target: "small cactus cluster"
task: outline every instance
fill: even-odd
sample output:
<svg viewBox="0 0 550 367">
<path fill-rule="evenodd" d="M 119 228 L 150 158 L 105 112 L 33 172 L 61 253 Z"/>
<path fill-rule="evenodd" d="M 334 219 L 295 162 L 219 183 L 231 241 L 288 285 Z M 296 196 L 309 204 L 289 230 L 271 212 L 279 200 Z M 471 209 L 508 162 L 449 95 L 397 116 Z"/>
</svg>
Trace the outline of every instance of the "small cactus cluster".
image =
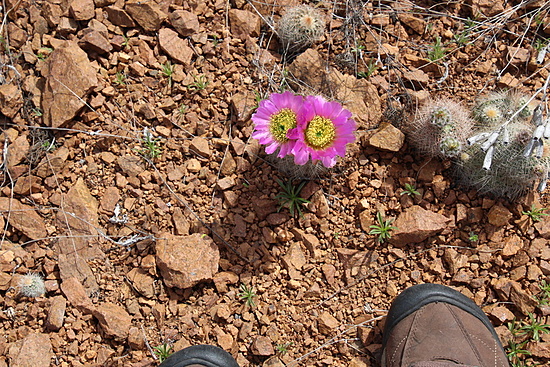
<svg viewBox="0 0 550 367">
<path fill-rule="evenodd" d="M 277 32 L 283 48 L 283 53 L 288 54 L 297 53 L 304 50 L 320 39 L 323 35 L 325 30 L 325 17 L 322 12 L 308 5 L 299 5 L 289 9 L 283 14 L 278 23 Z"/>
<path fill-rule="evenodd" d="M 469 116 L 469 111 L 460 104 L 448 99 L 440 99 L 438 100 L 431 100 L 424 105 L 417 117 L 409 127 L 409 131 L 410 141 L 421 154 L 432 158 L 436 157 L 444 159 L 457 157 L 461 152 L 474 125 L 473 121 Z"/>
<path fill-rule="evenodd" d="M 542 110 L 540 106 L 533 110 L 529 104 L 529 98 L 516 91 L 495 92 L 477 100 L 470 114 L 475 122 L 475 127 L 469 118 L 465 118 L 462 110 L 458 113 L 452 101 L 447 100 L 429 101 L 413 124 L 409 135 L 413 144 L 423 154 L 431 157 L 448 158 L 453 161 L 459 183 L 475 188 L 482 194 L 488 194 L 513 200 L 532 189 L 537 182 L 539 191 L 544 190 L 550 168 L 550 159 L 544 152 L 544 140 L 550 137 L 550 119 L 543 121 Z"/>
<path fill-rule="evenodd" d="M 41 297 L 46 291 L 45 284 L 42 276 L 38 274 L 34 273 L 29 273 L 20 277 L 17 283 L 17 288 L 20 295 L 31 298 Z"/>
</svg>

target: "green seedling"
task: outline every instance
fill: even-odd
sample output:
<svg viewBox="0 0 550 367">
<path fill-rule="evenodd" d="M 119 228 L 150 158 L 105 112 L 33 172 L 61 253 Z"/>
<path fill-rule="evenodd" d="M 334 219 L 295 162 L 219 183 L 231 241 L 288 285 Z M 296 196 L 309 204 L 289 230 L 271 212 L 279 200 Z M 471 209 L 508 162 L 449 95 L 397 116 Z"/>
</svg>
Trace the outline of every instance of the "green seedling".
<svg viewBox="0 0 550 367">
<path fill-rule="evenodd" d="M 548 40 L 546 39 L 537 38 L 533 46 L 535 49 L 536 50 L 540 52 L 541 50 L 547 46 L 548 42 Z"/>
<path fill-rule="evenodd" d="M 458 46 L 462 46 L 466 44 L 470 41 L 470 38 L 467 32 L 462 32 L 455 35 L 454 34 L 454 39 L 455 41 Z"/>
<path fill-rule="evenodd" d="M 515 317 L 514 318 L 514 319 L 506 324 L 507 327 L 510 332 L 513 336 L 516 336 L 520 331 L 520 325 L 517 321 Z"/>
<path fill-rule="evenodd" d="M 277 350 L 277 354 L 281 355 L 285 355 L 288 351 L 289 347 L 293 345 L 292 341 L 287 343 L 285 343 L 277 344 L 275 349 Z"/>
<path fill-rule="evenodd" d="M 158 358 L 160 363 L 161 363 L 167 359 L 173 352 L 173 350 L 172 346 L 171 346 L 166 343 L 163 344 L 152 348 L 154 353 Z"/>
<path fill-rule="evenodd" d="M 537 222 L 541 221 L 544 216 L 548 216 L 549 214 L 543 212 L 547 209 L 545 208 L 536 208 L 535 205 L 532 205 L 531 210 L 526 211 L 522 211 L 522 214 L 526 215 L 530 218 L 535 222 Z"/>
<path fill-rule="evenodd" d="M 115 80 L 114 83 L 120 86 L 127 84 L 125 82 L 126 78 L 125 74 L 120 72 L 117 72 L 115 76 Z"/>
<path fill-rule="evenodd" d="M 54 150 L 55 148 L 55 139 L 54 137 L 51 141 L 47 140 L 43 141 L 41 145 L 42 149 L 47 152 L 50 152 Z"/>
<path fill-rule="evenodd" d="M 123 38 L 124 40 L 122 44 L 123 49 L 124 48 L 129 45 L 129 37 L 127 35 L 123 34 Z"/>
<path fill-rule="evenodd" d="M 182 103 L 178 108 L 177 112 L 179 116 L 184 116 L 186 114 L 188 107 L 188 106 Z"/>
<path fill-rule="evenodd" d="M 245 300 L 245 304 L 250 307 L 255 307 L 255 300 L 256 296 L 257 296 L 253 287 L 251 285 L 250 287 L 243 283 L 239 286 L 240 291 L 238 295 L 240 300 Z"/>
<path fill-rule="evenodd" d="M 188 88 L 192 88 L 198 90 L 204 90 L 209 83 L 205 76 L 203 75 L 199 75 L 201 76 L 194 76 L 194 79 L 195 81 L 187 86 Z"/>
<path fill-rule="evenodd" d="M 537 342 L 541 342 L 541 334 L 546 334 L 550 333 L 550 325 L 546 324 L 542 324 L 532 313 L 528 313 L 529 321 L 523 321 L 524 325 L 519 328 L 521 335 L 529 335 L 530 339 Z"/>
<path fill-rule="evenodd" d="M 303 198 L 299 197 L 299 194 L 306 183 L 306 181 L 301 182 L 298 186 L 294 186 L 291 179 L 285 184 L 280 180 L 276 179 L 276 181 L 281 187 L 284 190 L 275 196 L 279 203 L 278 211 L 280 211 L 283 207 L 288 206 L 291 216 L 295 217 L 295 213 L 298 213 L 300 217 L 303 217 L 302 208 L 303 204 L 309 203 L 310 201 Z"/>
<path fill-rule="evenodd" d="M 151 159 L 154 159 L 160 157 L 162 151 L 158 144 L 159 144 L 160 138 L 153 138 L 153 137 L 150 131 L 146 129 L 143 136 L 142 143 L 143 149 L 138 151 L 143 155 Z"/>
<path fill-rule="evenodd" d="M 378 224 L 370 226 L 371 230 L 368 234 L 373 234 L 378 236 L 377 240 L 379 243 L 383 243 L 391 238 L 391 231 L 398 228 L 391 226 L 393 219 L 385 220 L 379 211 L 377 214 L 377 220 Z"/>
<path fill-rule="evenodd" d="M 220 40 L 218 36 L 216 35 L 212 35 L 210 36 L 212 39 L 212 43 L 215 48 L 218 44 L 219 44 Z"/>
<path fill-rule="evenodd" d="M 53 48 L 47 47 L 43 47 L 38 50 L 37 58 L 41 60 L 45 60 L 53 50 Z"/>
<path fill-rule="evenodd" d="M 479 237 L 478 234 L 474 233 L 475 232 L 471 232 L 470 231 L 468 240 L 471 242 L 477 242 L 479 241 Z"/>
<path fill-rule="evenodd" d="M 365 46 L 358 41 L 355 42 L 355 47 L 352 47 L 350 51 L 354 53 L 359 53 L 365 50 Z"/>
<path fill-rule="evenodd" d="M 33 108 L 32 111 L 35 117 L 42 117 L 43 115 L 43 113 L 40 108 Z"/>
<path fill-rule="evenodd" d="M 547 283 L 546 280 L 542 280 L 541 284 L 538 285 L 541 291 L 539 295 L 535 297 L 539 304 L 543 305 L 547 305 L 550 304 L 550 283 Z"/>
<path fill-rule="evenodd" d="M 175 70 L 174 65 L 172 65 L 170 61 L 167 61 L 166 63 L 162 65 L 161 73 L 168 79 L 168 87 L 171 88 L 172 86 L 172 76 Z"/>
<path fill-rule="evenodd" d="M 366 71 L 362 71 L 357 73 L 357 77 L 361 79 L 362 78 L 369 78 L 378 68 L 375 61 L 371 59 L 367 64 L 367 69 Z"/>
<path fill-rule="evenodd" d="M 405 190 L 401 192 L 400 195 L 405 195 L 405 194 L 412 197 L 412 196 L 419 195 L 421 194 L 416 190 L 416 189 L 414 185 L 407 183 L 406 182 L 404 189 Z"/>
<path fill-rule="evenodd" d="M 516 343 L 514 340 L 510 339 L 508 343 L 508 345 L 505 349 L 508 359 L 512 364 L 519 363 L 521 360 L 522 356 L 529 355 L 530 355 L 530 352 L 524 349 L 523 349 L 528 341 L 525 341 L 521 343 Z"/>
<path fill-rule="evenodd" d="M 444 48 L 441 42 L 441 37 L 437 36 L 435 42 L 431 47 L 431 48 L 428 52 L 428 59 L 433 62 L 437 62 L 443 58 L 444 58 L 447 50 L 448 49 Z"/>
</svg>

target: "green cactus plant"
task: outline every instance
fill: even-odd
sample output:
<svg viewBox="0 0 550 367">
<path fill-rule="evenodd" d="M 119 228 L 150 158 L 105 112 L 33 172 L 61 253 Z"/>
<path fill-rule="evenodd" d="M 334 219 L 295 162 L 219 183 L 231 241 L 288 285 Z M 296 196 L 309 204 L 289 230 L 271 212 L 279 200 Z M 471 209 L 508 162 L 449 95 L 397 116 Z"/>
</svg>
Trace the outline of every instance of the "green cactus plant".
<svg viewBox="0 0 550 367">
<path fill-rule="evenodd" d="M 320 11 L 308 5 L 300 5 L 288 9 L 282 16 L 279 21 L 277 29 L 277 33 L 282 45 L 283 52 L 289 54 L 300 52 L 307 48 L 317 41 L 323 36 L 325 29 L 325 15 Z"/>
</svg>

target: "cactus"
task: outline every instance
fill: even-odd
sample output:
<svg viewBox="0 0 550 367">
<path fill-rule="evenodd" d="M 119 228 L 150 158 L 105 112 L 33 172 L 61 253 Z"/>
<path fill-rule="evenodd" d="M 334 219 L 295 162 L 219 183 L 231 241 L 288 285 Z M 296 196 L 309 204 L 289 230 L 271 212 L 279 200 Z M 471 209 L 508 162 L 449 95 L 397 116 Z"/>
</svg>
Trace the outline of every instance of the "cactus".
<svg viewBox="0 0 550 367">
<path fill-rule="evenodd" d="M 429 100 L 420 111 L 418 115 L 407 128 L 410 142 L 421 154 L 431 157 L 448 158 L 453 158 L 459 155 L 473 127 L 474 123 L 469 116 L 469 112 L 460 104 L 448 99 Z"/>
<path fill-rule="evenodd" d="M 324 14 L 318 10 L 307 5 L 300 5 L 287 10 L 279 20 L 277 31 L 279 38 L 282 44 L 284 53 L 294 53 L 302 51 L 318 40 L 323 36 L 325 29 L 325 25 Z"/>
<path fill-rule="evenodd" d="M 472 112 L 474 118 L 478 123 L 495 127 L 507 121 L 518 111 L 520 112 L 513 118 L 511 122 L 516 122 L 528 119 L 532 115 L 532 110 L 527 103 L 528 99 L 525 95 L 518 91 L 512 90 L 505 92 L 494 92 L 477 100 Z"/>
<path fill-rule="evenodd" d="M 43 295 L 46 291 L 44 282 L 43 277 L 38 274 L 34 273 L 28 273 L 28 274 L 21 276 L 17 283 L 17 287 L 21 295 L 26 297 L 35 298 Z"/>
<path fill-rule="evenodd" d="M 288 155 L 282 158 L 277 158 L 277 153 L 266 156 L 266 161 L 276 168 L 279 171 L 291 179 L 304 179 L 309 180 L 320 179 L 331 171 L 331 169 L 326 167 L 319 161 L 314 162 L 310 161 L 303 165 L 296 165 L 292 156 Z"/>
</svg>

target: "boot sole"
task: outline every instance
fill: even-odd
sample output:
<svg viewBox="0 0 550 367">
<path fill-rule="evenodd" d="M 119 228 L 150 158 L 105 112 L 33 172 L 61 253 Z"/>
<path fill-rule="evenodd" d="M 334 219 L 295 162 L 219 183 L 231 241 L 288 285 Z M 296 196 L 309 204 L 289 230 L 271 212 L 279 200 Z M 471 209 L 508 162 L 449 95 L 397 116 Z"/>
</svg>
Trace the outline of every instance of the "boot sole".
<svg viewBox="0 0 550 367">
<path fill-rule="evenodd" d="M 493 326 L 488 318 L 481 308 L 473 301 L 461 293 L 451 288 L 438 284 L 419 284 L 408 288 L 396 297 L 388 313 L 383 334 L 383 341 L 384 355 L 387 340 L 394 327 L 402 320 L 426 305 L 435 302 L 443 302 L 457 307 L 479 319 L 491 332 L 502 348 L 500 340 Z"/>
<path fill-rule="evenodd" d="M 239 367 L 239 366 L 233 357 L 227 352 L 213 345 L 196 345 L 181 350 L 173 354 L 164 361 L 159 367 L 182 367 L 197 364 L 207 367 Z"/>
</svg>

